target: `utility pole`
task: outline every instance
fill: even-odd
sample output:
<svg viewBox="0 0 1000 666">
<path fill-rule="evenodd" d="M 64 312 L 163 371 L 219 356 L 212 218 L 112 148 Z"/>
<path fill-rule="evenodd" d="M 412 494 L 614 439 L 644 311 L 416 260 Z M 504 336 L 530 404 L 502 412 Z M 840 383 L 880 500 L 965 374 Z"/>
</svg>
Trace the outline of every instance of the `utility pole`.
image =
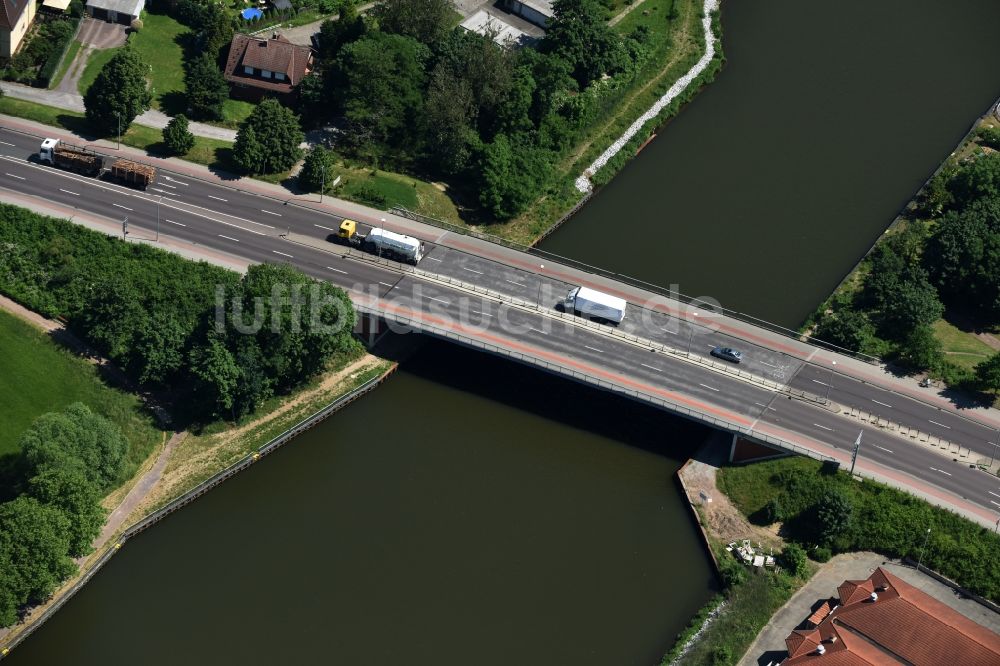
<svg viewBox="0 0 1000 666">
<path fill-rule="evenodd" d="M 859 434 L 855 444 L 852 456 L 851 467 L 850 473 L 853 477 L 855 466 L 856 460 L 858 455 L 862 438 L 863 432 L 862 430 Z"/>
<path fill-rule="evenodd" d="M 920 554 L 918 557 L 917 566 L 918 571 L 920 566 L 920 565 L 929 537 L 931 530 L 929 526 L 926 531 L 924 543 L 923 543 Z"/>
<path fill-rule="evenodd" d="M 128 230 L 128 218 L 129 217 L 125 216 L 122 222 L 123 241 L 127 240 Z"/>
<path fill-rule="evenodd" d="M 121 138 L 120 113 L 116 111 L 115 113 L 117 121 L 117 150 L 120 150 Z"/>
</svg>

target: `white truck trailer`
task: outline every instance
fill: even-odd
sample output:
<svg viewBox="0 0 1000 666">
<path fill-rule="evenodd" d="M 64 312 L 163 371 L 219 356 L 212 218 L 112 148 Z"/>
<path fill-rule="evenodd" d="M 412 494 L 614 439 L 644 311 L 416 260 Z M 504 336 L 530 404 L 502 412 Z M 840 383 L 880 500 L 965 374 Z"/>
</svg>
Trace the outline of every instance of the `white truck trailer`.
<svg viewBox="0 0 1000 666">
<path fill-rule="evenodd" d="M 593 319 L 606 321 L 618 325 L 623 320 L 627 303 L 624 299 L 619 298 L 582 286 L 571 289 L 563 303 L 564 310 Z"/>
<path fill-rule="evenodd" d="M 416 265 L 422 258 L 424 254 L 424 247 L 422 242 L 416 238 L 396 233 L 380 228 L 373 228 L 366 236 L 357 231 L 357 222 L 345 218 L 341 224 L 337 235 L 334 240 L 342 244 L 357 246 L 371 253 Z"/>
</svg>

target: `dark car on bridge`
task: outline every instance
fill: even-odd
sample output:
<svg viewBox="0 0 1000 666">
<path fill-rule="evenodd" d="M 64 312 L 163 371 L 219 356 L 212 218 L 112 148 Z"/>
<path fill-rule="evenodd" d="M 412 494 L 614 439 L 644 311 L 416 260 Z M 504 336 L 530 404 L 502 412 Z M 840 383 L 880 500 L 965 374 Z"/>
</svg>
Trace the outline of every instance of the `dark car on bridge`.
<svg viewBox="0 0 1000 666">
<path fill-rule="evenodd" d="M 726 347 L 716 347 L 711 350 L 711 355 L 715 357 L 735 363 L 740 363 L 742 360 L 742 352 Z"/>
</svg>

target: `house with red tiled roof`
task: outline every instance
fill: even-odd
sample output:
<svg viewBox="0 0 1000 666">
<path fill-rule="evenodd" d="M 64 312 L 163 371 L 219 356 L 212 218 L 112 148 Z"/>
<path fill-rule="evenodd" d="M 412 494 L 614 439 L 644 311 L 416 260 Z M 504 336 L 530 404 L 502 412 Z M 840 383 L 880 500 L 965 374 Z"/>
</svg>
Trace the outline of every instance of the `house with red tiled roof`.
<svg viewBox="0 0 1000 666">
<path fill-rule="evenodd" d="M 35 0 L 0 0 L 0 58 L 10 58 L 15 54 L 21 45 L 35 16 Z"/>
<path fill-rule="evenodd" d="M 238 33 L 232 39 L 225 70 L 225 78 L 231 85 L 235 96 L 251 99 L 258 99 L 267 93 L 286 95 L 293 93 L 300 82 L 312 70 L 313 54 L 312 48 L 293 44 L 283 37 L 275 34 L 270 38 L 257 37 Z"/>
<path fill-rule="evenodd" d="M 839 604 L 823 603 L 809 619 L 810 628 L 793 631 L 786 639 L 788 655 L 780 666 L 824 665 L 829 666 L 937 666 L 941 665 L 996 666 L 1000 663 L 1000 636 L 903 581 L 880 567 L 867 580 L 847 580 L 838 588 Z"/>
</svg>

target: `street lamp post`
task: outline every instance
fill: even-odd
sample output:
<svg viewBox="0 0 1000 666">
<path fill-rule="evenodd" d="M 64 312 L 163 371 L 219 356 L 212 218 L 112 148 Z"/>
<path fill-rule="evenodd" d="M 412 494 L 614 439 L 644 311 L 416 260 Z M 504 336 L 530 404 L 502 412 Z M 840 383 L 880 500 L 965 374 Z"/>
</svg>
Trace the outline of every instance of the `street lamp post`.
<svg viewBox="0 0 1000 666">
<path fill-rule="evenodd" d="M 160 203 L 162 199 L 162 195 L 158 195 L 156 209 L 156 235 L 155 239 L 158 243 L 159 234 L 160 220 Z"/>
<path fill-rule="evenodd" d="M 918 571 L 922 560 L 922 555 L 924 554 L 931 530 L 928 526 L 925 536 L 925 540 L 922 546 L 920 554 L 918 557 L 917 565 Z"/>
<path fill-rule="evenodd" d="M 537 294 L 536 299 L 536 308 L 540 309 L 541 305 L 540 306 L 540 301 L 542 285 L 542 279 L 540 274 L 539 276 L 539 281 Z M 544 270 L 544 264 L 540 264 L 540 270 Z"/>
<path fill-rule="evenodd" d="M 995 441 L 992 442 L 994 447 L 991 456 L 990 467 L 992 467 L 996 458 L 997 452 L 998 444 L 1000 444 L 1000 429 L 995 429 Z"/>
<path fill-rule="evenodd" d="M 830 370 L 830 374 L 829 381 L 827 385 L 827 388 L 825 402 L 829 403 L 830 394 L 832 386 L 833 377 L 836 364 L 836 361 L 831 361 L 832 365 Z"/>
<path fill-rule="evenodd" d="M 323 201 L 323 195 L 325 187 L 325 165 L 321 164 L 321 184 L 320 199 L 320 203 L 324 202 Z"/>
<path fill-rule="evenodd" d="M 115 111 L 117 122 L 117 150 L 120 150 L 121 135 L 120 120 L 120 112 Z"/>
</svg>

